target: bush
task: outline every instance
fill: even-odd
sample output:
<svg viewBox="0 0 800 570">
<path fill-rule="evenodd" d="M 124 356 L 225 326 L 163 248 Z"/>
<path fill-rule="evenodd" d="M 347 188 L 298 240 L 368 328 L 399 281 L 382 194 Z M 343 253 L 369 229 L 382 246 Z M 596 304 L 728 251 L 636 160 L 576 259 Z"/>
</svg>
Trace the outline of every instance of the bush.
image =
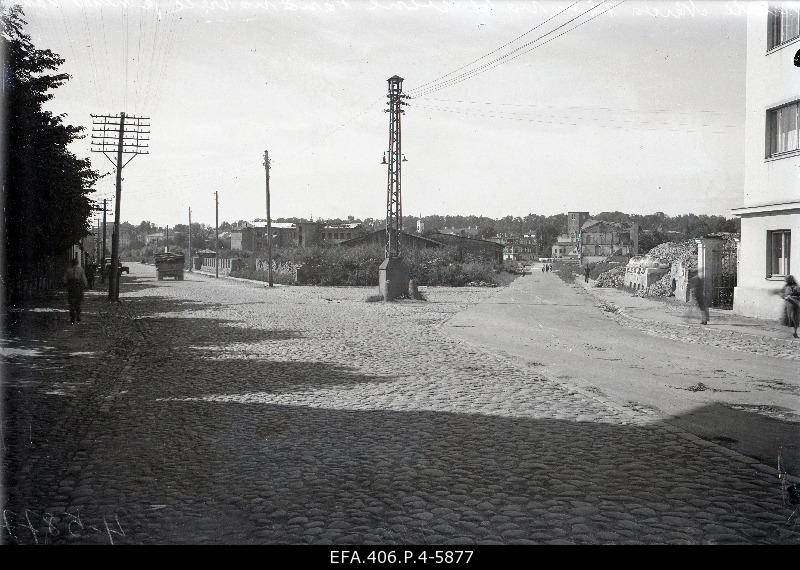
<svg viewBox="0 0 800 570">
<path fill-rule="evenodd" d="M 273 256 L 273 281 L 281 283 L 295 283 L 294 273 L 297 272 L 297 283 L 315 285 L 340 286 L 378 286 L 378 269 L 384 258 L 383 248 L 377 244 L 351 247 L 336 247 L 280 248 Z M 471 282 L 498 284 L 498 276 L 501 272 L 518 273 L 516 266 L 490 263 L 453 247 L 409 250 L 403 257 L 409 266 L 410 278 L 415 279 L 420 286 L 463 286 Z M 252 258 L 246 268 L 237 268 L 231 272 L 231 276 L 262 280 L 266 280 L 265 260 Z"/>
</svg>

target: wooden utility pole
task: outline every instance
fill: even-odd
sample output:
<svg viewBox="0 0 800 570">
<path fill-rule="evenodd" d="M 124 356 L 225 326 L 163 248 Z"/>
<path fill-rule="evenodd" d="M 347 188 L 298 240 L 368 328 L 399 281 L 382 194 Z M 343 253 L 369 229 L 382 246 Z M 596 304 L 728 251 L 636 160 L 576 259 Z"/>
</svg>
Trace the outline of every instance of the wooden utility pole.
<svg viewBox="0 0 800 570">
<path fill-rule="evenodd" d="M 91 148 L 91 152 L 101 152 L 116 167 L 116 195 L 114 229 L 112 236 L 112 245 L 111 266 L 109 270 L 109 280 L 108 299 L 114 301 L 119 299 L 119 265 L 120 217 L 122 170 L 137 154 L 148 154 L 149 126 L 149 118 L 145 117 L 128 116 L 122 111 L 119 115 L 91 115 L 93 122 Z M 126 164 L 122 162 L 123 154 L 133 154 Z M 107 153 L 116 150 L 116 162 Z M 126 117 L 129 121 L 126 131 Z"/>
<path fill-rule="evenodd" d="M 100 236 L 100 221 L 99 216 L 96 220 L 97 229 L 95 235 L 96 236 L 95 243 L 95 253 L 96 265 L 100 264 L 101 260 L 100 251 L 100 245 L 101 243 L 99 238 Z"/>
<path fill-rule="evenodd" d="M 112 252 L 111 267 L 109 271 L 110 283 L 108 295 L 109 300 L 118 300 L 119 284 L 118 258 L 119 254 L 119 232 L 120 216 L 122 159 L 125 116 L 123 111 L 120 115 L 120 121 L 118 135 L 116 182 L 116 189 L 115 212 L 114 229 L 112 237 Z"/>
<path fill-rule="evenodd" d="M 102 254 L 100 262 L 101 272 L 101 283 L 105 283 L 105 273 L 104 269 L 106 253 L 106 246 L 107 224 L 107 207 L 106 205 L 107 199 L 103 199 L 103 226 L 102 249 Z"/>
<path fill-rule="evenodd" d="M 267 149 L 264 152 L 264 162 L 266 177 L 266 205 L 267 227 L 267 240 L 268 262 L 268 286 L 273 288 L 272 248 L 271 216 L 270 209 L 270 189 L 269 185 L 270 177 L 270 162 Z"/>
<path fill-rule="evenodd" d="M 191 207 L 189 207 L 189 226 L 188 235 L 189 267 L 189 272 L 192 273 L 192 265 L 193 265 L 192 261 L 191 238 L 192 237 L 191 232 Z"/>
<path fill-rule="evenodd" d="M 218 278 L 219 274 L 219 261 L 218 248 L 219 244 L 218 233 L 218 193 L 219 192 L 215 191 L 215 253 L 215 277 Z"/>
<path fill-rule="evenodd" d="M 167 224 L 166 228 L 165 247 L 165 252 L 168 252 L 169 232 L 169 227 Z"/>
</svg>

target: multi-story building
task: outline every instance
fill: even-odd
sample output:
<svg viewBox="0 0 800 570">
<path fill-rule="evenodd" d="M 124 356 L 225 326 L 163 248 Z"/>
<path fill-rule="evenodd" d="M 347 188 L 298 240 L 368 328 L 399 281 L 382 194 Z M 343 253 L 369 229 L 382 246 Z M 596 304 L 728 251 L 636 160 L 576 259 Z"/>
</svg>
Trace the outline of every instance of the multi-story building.
<svg viewBox="0 0 800 570">
<path fill-rule="evenodd" d="M 579 236 L 579 252 L 582 263 L 592 263 L 613 256 L 625 256 L 630 257 L 638 254 L 638 223 L 620 223 L 589 219 L 581 226 Z"/>
<path fill-rule="evenodd" d="M 271 226 L 273 247 L 290 247 L 319 245 L 325 243 L 338 244 L 344 241 L 358 237 L 366 233 L 361 224 L 357 223 L 350 223 L 323 225 L 319 222 L 301 222 L 297 223 L 279 222 L 272 222 Z M 267 222 L 262 220 L 256 220 L 231 232 L 231 250 L 260 251 L 265 251 L 267 247 Z"/>
<path fill-rule="evenodd" d="M 326 243 L 339 244 L 344 241 L 356 238 L 367 233 L 360 223 L 344 223 L 342 224 L 331 224 L 325 225 L 322 229 L 322 240 Z"/>
<path fill-rule="evenodd" d="M 527 234 L 519 238 L 511 237 L 504 239 L 503 258 L 504 261 L 510 261 L 531 262 L 537 260 L 538 244 L 534 234 Z"/>
<path fill-rule="evenodd" d="M 744 185 L 743 206 L 733 210 L 733 214 L 741 218 L 741 238 L 738 254 L 738 276 L 734 296 L 734 311 L 743 315 L 774 319 L 780 310 L 780 298 L 773 293 L 782 286 L 784 278 L 800 268 L 800 123 L 800 70 L 795 63 L 800 57 L 800 2 L 787 2 L 778 4 L 755 3 L 748 5 L 747 40 Z"/>
</svg>

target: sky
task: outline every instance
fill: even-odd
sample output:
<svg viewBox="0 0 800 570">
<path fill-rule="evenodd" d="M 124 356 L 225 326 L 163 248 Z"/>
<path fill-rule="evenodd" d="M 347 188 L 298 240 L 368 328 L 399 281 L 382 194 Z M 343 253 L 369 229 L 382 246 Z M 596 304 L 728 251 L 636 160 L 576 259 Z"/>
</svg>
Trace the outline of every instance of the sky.
<svg viewBox="0 0 800 570">
<path fill-rule="evenodd" d="M 405 215 L 483 215 L 494 217 L 585 211 L 665 212 L 727 215 L 743 201 L 745 6 L 739 2 L 580 2 L 388 0 L 361 1 L 237 0 L 23 0 L 28 31 L 37 47 L 51 49 L 66 59 L 62 69 L 73 78 L 57 91 L 47 108 L 66 115 L 66 122 L 91 128 L 91 114 L 125 113 L 151 117 L 150 154 L 135 157 L 123 170 L 122 220 L 137 224 L 144 219 L 162 225 L 192 222 L 215 223 L 214 191 L 219 193 L 219 221 L 252 220 L 266 215 L 264 150 L 270 151 L 271 217 L 384 218 L 387 170 L 380 160 L 388 147 L 387 79 L 395 74 L 404 78 L 403 91 L 412 96 L 402 118 L 402 208 Z M 71 148 L 104 175 L 114 168 L 102 154 L 89 152 L 88 137 Z M 114 173 L 99 180 L 94 199 L 114 198 Z"/>
</svg>

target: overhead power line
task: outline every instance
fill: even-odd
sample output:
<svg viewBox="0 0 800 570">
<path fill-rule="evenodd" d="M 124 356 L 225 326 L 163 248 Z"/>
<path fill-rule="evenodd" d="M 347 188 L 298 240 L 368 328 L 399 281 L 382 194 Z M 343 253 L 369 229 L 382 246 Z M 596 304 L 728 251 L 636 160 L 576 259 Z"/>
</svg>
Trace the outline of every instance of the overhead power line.
<svg viewBox="0 0 800 570">
<path fill-rule="evenodd" d="M 456 69 L 435 79 L 425 83 L 411 90 L 411 91 L 420 90 L 426 87 L 465 69 L 471 65 L 494 54 L 527 35 L 554 19 L 564 12 L 570 9 L 582 0 L 576 0 L 576 1 L 541 23 L 492 51 L 487 53 Z"/>
<path fill-rule="evenodd" d="M 518 47 L 502 56 L 464 73 L 420 91 L 412 89 L 412 99 L 431 94 L 445 88 L 455 85 L 491 70 L 543 46 L 606 13 L 621 5 L 626 0 L 622 0 L 607 9 L 573 26 L 551 38 L 537 45 L 539 41 L 587 14 L 597 8 L 606 4 L 605 0 L 601 2 L 537 38 Z"/>
</svg>

